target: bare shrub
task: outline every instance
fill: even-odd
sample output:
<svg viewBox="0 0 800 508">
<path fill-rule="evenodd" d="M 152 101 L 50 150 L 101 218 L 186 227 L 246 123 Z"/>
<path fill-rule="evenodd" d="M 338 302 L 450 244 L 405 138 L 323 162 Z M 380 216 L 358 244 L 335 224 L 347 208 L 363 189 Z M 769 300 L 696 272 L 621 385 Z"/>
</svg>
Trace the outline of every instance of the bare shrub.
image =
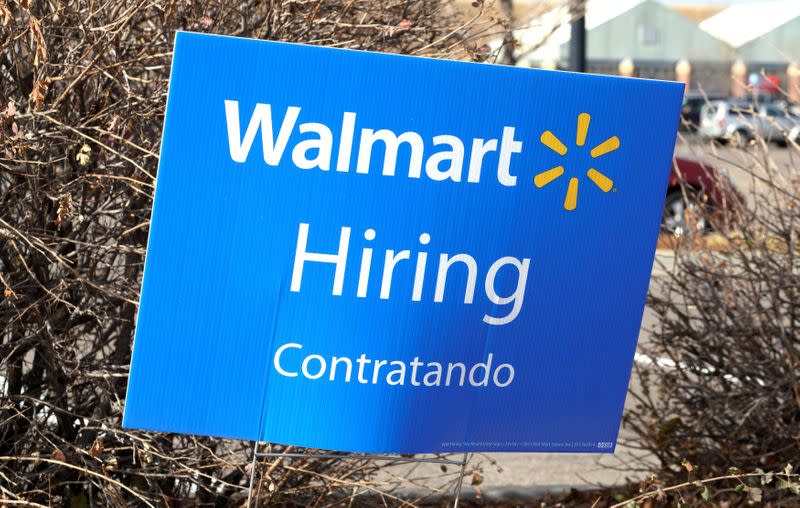
<svg viewBox="0 0 800 508">
<path fill-rule="evenodd" d="M 292 0 L 263 2 L 114 0 L 0 1 L 0 294 L 0 504 L 94 506 L 206 504 L 220 506 L 239 505 L 245 493 L 251 445 L 215 439 L 124 431 L 120 428 L 157 162 L 174 30 L 181 29 L 370 50 L 464 59 L 484 59 L 490 55 L 472 39 L 493 29 L 496 21 L 482 21 L 483 2 L 477 2 L 468 19 L 459 18 L 440 0 Z M 390 488 L 392 484 L 361 483 L 373 476 L 378 466 L 367 461 L 330 463 L 307 458 L 266 464 L 261 498 L 277 505 L 317 505 Z M 390 503 L 391 494 L 375 494 Z"/>
<path fill-rule="evenodd" d="M 656 460 L 644 466 L 662 470 L 660 476 L 667 481 L 684 481 L 686 459 L 696 479 L 728 474 L 730 466 L 746 471 L 779 470 L 800 458 L 800 244 L 800 175 L 797 164 L 798 146 L 792 143 L 777 159 L 777 149 L 758 138 L 743 150 L 719 149 L 707 144 L 698 155 L 718 166 L 728 166 L 748 188 L 747 208 L 737 210 L 731 225 L 703 239 L 677 240 L 674 253 L 674 269 L 666 268 L 668 276 L 654 280 L 647 306 L 658 322 L 641 344 L 631 392 L 636 404 L 625 413 L 624 425 L 636 434 L 630 445 L 645 452 L 642 457 Z M 722 177 L 717 185 L 727 185 L 728 181 Z"/>
</svg>

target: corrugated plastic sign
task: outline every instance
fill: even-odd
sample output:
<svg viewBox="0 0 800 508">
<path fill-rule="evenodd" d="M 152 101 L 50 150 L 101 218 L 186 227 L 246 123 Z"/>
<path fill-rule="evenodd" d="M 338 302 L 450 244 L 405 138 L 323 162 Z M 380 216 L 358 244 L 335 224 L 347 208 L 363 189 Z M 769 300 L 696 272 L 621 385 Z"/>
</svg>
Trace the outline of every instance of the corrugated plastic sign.
<svg viewBox="0 0 800 508">
<path fill-rule="evenodd" d="M 318 448 L 370 452 L 525 451 L 612 452 L 615 446 L 652 266 L 684 86 L 680 84 L 437 60 L 186 33 L 177 34 L 158 177 L 124 421 L 125 427 L 267 441 Z"/>
</svg>

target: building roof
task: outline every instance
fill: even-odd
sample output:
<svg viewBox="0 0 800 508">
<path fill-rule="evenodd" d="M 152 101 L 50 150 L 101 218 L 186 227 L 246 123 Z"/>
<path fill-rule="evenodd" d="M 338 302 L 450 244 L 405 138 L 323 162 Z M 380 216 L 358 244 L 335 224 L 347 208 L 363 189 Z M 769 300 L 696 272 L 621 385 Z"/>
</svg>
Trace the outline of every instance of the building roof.
<svg viewBox="0 0 800 508">
<path fill-rule="evenodd" d="M 733 5 L 700 23 L 700 28 L 715 37 L 725 42 L 734 48 L 738 48 L 768 33 L 789 21 L 800 16 L 800 0 L 765 0 L 757 2 L 738 4 Z"/>
<path fill-rule="evenodd" d="M 715 5 L 666 5 L 673 11 L 698 24 L 703 21 L 724 10 L 725 6 Z"/>
<path fill-rule="evenodd" d="M 585 20 L 588 40 L 587 53 L 588 59 L 613 60 L 627 57 L 646 60 L 675 60 L 686 58 L 695 60 L 726 61 L 733 56 L 730 47 L 724 42 L 698 27 L 697 23 L 685 17 L 673 8 L 668 7 L 663 0 L 588 0 Z M 569 10 L 565 2 L 514 32 L 519 44 L 519 65 L 528 65 L 546 61 L 562 61 L 568 53 L 567 48 L 571 34 Z M 644 34 L 652 34 L 646 42 L 643 38 Z M 792 0 L 799 4 L 800 0 Z"/>
<path fill-rule="evenodd" d="M 645 2 L 647 0 L 589 0 L 587 3 L 586 17 L 586 29 L 590 30 L 599 26 L 619 16 L 633 8 Z"/>
<path fill-rule="evenodd" d="M 571 36 L 570 19 L 570 12 L 565 4 L 548 11 L 540 17 L 531 21 L 529 25 L 518 31 L 517 37 L 521 45 L 520 52 L 525 53 L 536 48 L 531 56 L 538 60 L 558 60 L 561 44 L 568 42 Z M 586 8 L 585 21 L 586 31 L 591 30 L 619 16 L 647 0 L 588 0 Z M 540 48 L 535 47 L 541 44 Z"/>
</svg>

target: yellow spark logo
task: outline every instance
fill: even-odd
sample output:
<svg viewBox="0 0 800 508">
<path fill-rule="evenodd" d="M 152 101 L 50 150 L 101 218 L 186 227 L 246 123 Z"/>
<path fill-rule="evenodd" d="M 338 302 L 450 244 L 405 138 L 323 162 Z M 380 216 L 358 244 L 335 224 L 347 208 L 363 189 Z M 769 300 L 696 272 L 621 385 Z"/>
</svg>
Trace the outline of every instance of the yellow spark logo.
<svg viewBox="0 0 800 508">
<path fill-rule="evenodd" d="M 539 188 L 543 187 L 564 174 L 564 166 L 558 166 L 538 174 L 534 178 L 534 184 Z M 592 149 L 590 153 L 592 158 L 596 158 L 620 148 L 620 139 L 616 136 L 612 136 Z M 563 157 L 569 149 L 549 130 L 541 135 L 540 142 Z M 585 112 L 578 116 L 577 126 L 576 145 L 580 147 L 585 145 L 591 116 Z M 590 168 L 585 175 L 604 192 L 610 191 L 613 186 L 613 181 L 596 169 Z M 573 176 L 569 181 L 566 197 L 564 203 L 564 208 L 571 211 L 575 209 L 577 205 L 578 185 L 579 179 Z"/>
</svg>

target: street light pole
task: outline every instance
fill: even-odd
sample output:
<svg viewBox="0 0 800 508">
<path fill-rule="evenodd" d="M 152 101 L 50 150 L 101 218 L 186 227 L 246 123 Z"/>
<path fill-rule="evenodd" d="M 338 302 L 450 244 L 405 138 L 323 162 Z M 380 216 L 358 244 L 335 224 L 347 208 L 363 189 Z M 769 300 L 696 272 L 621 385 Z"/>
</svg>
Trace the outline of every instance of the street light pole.
<svg viewBox="0 0 800 508">
<path fill-rule="evenodd" d="M 570 70 L 576 72 L 586 72 L 586 41 L 585 18 L 585 0 L 571 0 L 570 12 L 571 24 L 571 35 L 569 48 Z"/>
</svg>

